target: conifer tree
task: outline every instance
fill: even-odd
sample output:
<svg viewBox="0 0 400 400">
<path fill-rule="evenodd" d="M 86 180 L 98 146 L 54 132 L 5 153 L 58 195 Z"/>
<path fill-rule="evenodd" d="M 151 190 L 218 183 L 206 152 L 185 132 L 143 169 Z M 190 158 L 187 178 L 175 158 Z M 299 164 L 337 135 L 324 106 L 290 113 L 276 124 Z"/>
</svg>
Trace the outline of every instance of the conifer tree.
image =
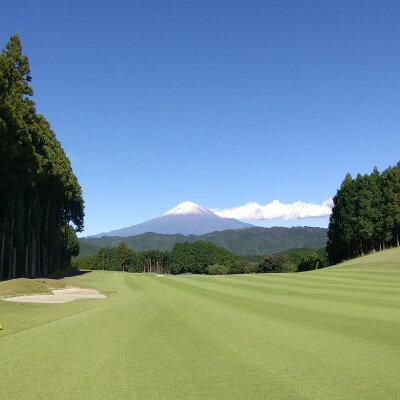
<svg viewBox="0 0 400 400">
<path fill-rule="evenodd" d="M 387 230 L 387 238 L 394 238 L 395 244 L 398 248 L 400 245 L 399 241 L 400 219 L 400 162 L 394 167 L 390 167 L 383 172 L 383 194 L 386 205 L 386 215 L 385 219 Z"/>
<path fill-rule="evenodd" d="M 354 181 L 350 174 L 347 174 L 336 195 L 333 199 L 334 205 L 329 225 L 327 250 L 330 257 L 331 262 L 337 262 L 343 259 L 351 258 L 353 254 L 352 246 L 354 241 L 355 199 L 354 193 L 355 191 L 355 186 Z"/>
<path fill-rule="evenodd" d="M 354 181 L 348 173 L 334 199 L 334 205 L 330 219 L 328 234 L 327 252 L 331 263 L 335 263 L 345 259 L 355 257 L 372 251 L 381 250 L 393 245 L 399 246 L 400 224 L 400 162 L 394 167 L 389 167 L 381 175 L 376 167 L 370 175 L 364 175 L 358 174 Z"/>
<path fill-rule="evenodd" d="M 50 126 L 44 117 L 36 112 L 34 103 L 31 99 L 33 92 L 29 84 L 31 80 L 28 56 L 22 55 L 22 47 L 20 37 L 16 34 L 11 37 L 0 55 L 0 280 L 18 277 L 35 277 L 68 267 L 69 261 L 68 243 L 69 223 L 73 223 L 77 231 L 82 231 L 84 214 L 81 189 L 67 157 Z"/>
<path fill-rule="evenodd" d="M 118 253 L 121 270 L 122 271 L 127 271 L 129 267 L 129 260 L 130 262 L 129 255 L 129 250 L 125 242 L 123 241 L 119 244 L 118 249 Z"/>
</svg>

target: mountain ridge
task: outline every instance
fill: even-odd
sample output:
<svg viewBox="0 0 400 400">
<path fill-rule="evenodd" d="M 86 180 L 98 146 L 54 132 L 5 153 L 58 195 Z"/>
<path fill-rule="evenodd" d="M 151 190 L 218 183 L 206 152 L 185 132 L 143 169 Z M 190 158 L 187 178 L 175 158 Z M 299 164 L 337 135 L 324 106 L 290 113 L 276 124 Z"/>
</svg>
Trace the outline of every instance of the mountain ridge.
<svg viewBox="0 0 400 400">
<path fill-rule="evenodd" d="M 171 250 L 174 244 L 186 241 L 193 242 L 197 240 L 202 240 L 222 246 L 238 254 L 271 254 L 297 247 L 310 248 L 318 248 L 325 247 L 327 238 L 327 229 L 316 227 L 294 227 L 290 228 L 282 227 L 273 227 L 269 228 L 259 227 L 251 227 L 249 228 L 243 228 L 212 232 L 201 235 L 163 234 L 151 232 L 147 232 L 143 234 L 125 237 L 119 236 L 105 236 L 98 238 L 80 238 L 79 240 L 81 247 L 80 255 L 91 254 L 96 252 L 102 247 L 113 247 L 124 241 L 128 247 L 138 250 L 158 249 L 161 250 Z"/>
</svg>

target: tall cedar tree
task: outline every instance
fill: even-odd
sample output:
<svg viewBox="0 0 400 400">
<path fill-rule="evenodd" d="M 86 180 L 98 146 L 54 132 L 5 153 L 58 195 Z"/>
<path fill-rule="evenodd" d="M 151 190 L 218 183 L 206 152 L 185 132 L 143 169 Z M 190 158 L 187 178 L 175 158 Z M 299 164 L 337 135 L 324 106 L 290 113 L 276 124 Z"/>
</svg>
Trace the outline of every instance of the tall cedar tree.
<svg viewBox="0 0 400 400">
<path fill-rule="evenodd" d="M 36 112 L 35 105 L 31 98 L 33 91 L 29 84 L 31 77 L 28 57 L 22 54 L 22 47 L 20 37 L 16 34 L 11 37 L 0 55 L 0 280 L 18 277 L 35 277 L 66 268 L 69 264 L 71 254 L 68 250 L 68 239 L 71 233 L 68 227 L 71 221 L 74 225 L 76 231 L 82 231 L 84 214 L 81 189 L 71 167 L 70 162 L 46 119 Z"/>
<path fill-rule="evenodd" d="M 364 175 L 358 174 L 355 181 L 348 173 L 334 199 L 334 205 L 330 219 L 328 234 L 327 252 L 331 263 L 335 263 L 367 253 L 381 250 L 391 246 L 399 247 L 400 223 L 400 162 L 394 167 L 389 167 L 381 175 L 376 167 L 370 175 Z"/>
</svg>

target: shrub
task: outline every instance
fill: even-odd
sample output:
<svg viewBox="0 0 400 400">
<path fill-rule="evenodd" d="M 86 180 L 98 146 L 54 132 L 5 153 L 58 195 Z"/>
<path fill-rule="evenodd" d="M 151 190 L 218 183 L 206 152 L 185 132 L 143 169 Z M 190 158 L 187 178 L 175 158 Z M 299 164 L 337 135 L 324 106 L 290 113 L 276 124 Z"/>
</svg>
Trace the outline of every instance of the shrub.
<svg viewBox="0 0 400 400">
<path fill-rule="evenodd" d="M 272 273 L 276 273 L 295 272 L 297 269 L 297 265 L 293 263 L 290 257 L 286 254 L 282 254 L 271 255 L 266 257 L 263 262 L 259 263 L 260 272 Z"/>
<path fill-rule="evenodd" d="M 209 265 L 206 269 L 207 273 L 211 275 L 223 275 L 228 274 L 229 270 L 229 266 L 223 265 L 216 264 L 212 265 Z"/>
<path fill-rule="evenodd" d="M 255 263 L 243 260 L 238 260 L 230 265 L 229 270 L 229 274 L 233 274 L 254 273 L 259 271 L 259 267 L 257 263 Z"/>
<path fill-rule="evenodd" d="M 255 273 L 260 272 L 258 263 L 253 262 L 249 262 L 245 265 L 244 269 L 244 273 Z"/>
</svg>

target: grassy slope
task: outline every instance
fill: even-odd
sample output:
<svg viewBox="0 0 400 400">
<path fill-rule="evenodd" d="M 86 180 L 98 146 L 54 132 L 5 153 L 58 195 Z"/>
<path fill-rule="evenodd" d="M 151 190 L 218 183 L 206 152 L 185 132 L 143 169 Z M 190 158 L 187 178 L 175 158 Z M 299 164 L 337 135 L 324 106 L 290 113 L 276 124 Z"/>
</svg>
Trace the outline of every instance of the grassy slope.
<svg viewBox="0 0 400 400">
<path fill-rule="evenodd" d="M 395 249 L 362 258 L 323 270 L 294 274 L 230 276 L 183 276 L 158 278 L 153 276 L 98 271 L 67 279 L 68 283 L 99 288 L 110 296 L 106 300 L 82 300 L 64 304 L 24 304 L 0 302 L 0 321 L 5 329 L 0 332 L 0 366 L 2 373 L 0 389 L 0 398 L 15 399 L 149 399 L 313 399 L 317 400 L 358 399 L 396 399 L 400 398 L 400 261 L 400 249 Z"/>
<path fill-rule="evenodd" d="M 61 289 L 67 286 L 67 280 L 49 279 L 45 278 L 31 279 L 21 278 L 8 281 L 0 282 L 0 299 L 3 298 L 16 296 L 20 295 L 41 294 L 51 294 L 52 289 Z"/>
</svg>

